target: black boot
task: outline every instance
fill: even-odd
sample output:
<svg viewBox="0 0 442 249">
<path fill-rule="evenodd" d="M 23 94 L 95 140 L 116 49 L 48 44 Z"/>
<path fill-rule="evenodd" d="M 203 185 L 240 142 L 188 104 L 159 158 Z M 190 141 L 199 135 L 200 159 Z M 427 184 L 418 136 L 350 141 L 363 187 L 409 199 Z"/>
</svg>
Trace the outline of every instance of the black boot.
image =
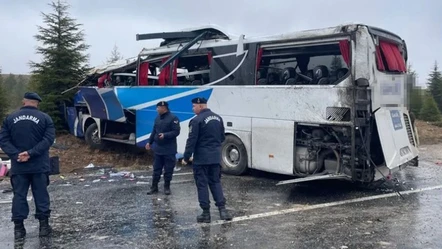
<svg viewBox="0 0 442 249">
<path fill-rule="evenodd" d="M 200 223 L 210 223 L 211 221 L 210 213 L 210 209 L 203 209 L 203 211 L 201 215 L 197 216 L 197 222 Z"/>
<path fill-rule="evenodd" d="M 50 235 L 52 233 L 52 229 L 50 225 L 49 224 L 49 220 L 47 219 L 41 219 L 43 220 L 39 220 L 40 225 L 39 226 L 39 236 L 43 236 L 42 237 Z"/>
<path fill-rule="evenodd" d="M 224 208 L 226 207 L 219 207 L 219 211 L 221 220 L 224 220 L 229 221 L 233 219 L 233 216 Z"/>
<path fill-rule="evenodd" d="M 164 191 L 165 195 L 169 195 L 171 194 L 170 187 L 170 182 L 165 182 L 164 185 Z"/>
<path fill-rule="evenodd" d="M 14 221 L 14 235 L 15 239 L 23 239 L 26 235 L 26 229 L 25 229 L 23 221 Z"/>
<path fill-rule="evenodd" d="M 158 193 L 158 182 L 154 181 L 156 182 L 153 182 L 151 187 L 149 191 L 148 190 L 147 195 L 151 195 L 157 193 Z"/>
</svg>

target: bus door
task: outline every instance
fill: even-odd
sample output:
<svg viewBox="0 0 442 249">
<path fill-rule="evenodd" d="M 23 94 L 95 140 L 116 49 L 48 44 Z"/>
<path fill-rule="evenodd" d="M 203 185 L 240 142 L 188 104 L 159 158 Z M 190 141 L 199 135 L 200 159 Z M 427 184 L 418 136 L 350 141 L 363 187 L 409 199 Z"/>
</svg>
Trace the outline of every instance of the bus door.
<svg viewBox="0 0 442 249">
<path fill-rule="evenodd" d="M 125 122 L 126 118 L 124 113 L 123 108 L 115 93 L 113 88 L 102 88 L 84 87 L 80 87 L 80 92 L 87 105 L 89 112 L 92 117 L 107 120 L 119 122 Z"/>
</svg>

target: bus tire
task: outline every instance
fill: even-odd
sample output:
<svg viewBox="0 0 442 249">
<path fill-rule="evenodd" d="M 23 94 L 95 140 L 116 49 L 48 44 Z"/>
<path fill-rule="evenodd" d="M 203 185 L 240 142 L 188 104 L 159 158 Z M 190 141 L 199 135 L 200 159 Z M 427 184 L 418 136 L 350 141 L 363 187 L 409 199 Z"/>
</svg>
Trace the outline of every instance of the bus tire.
<svg viewBox="0 0 442 249">
<path fill-rule="evenodd" d="M 240 175 L 244 174 L 247 170 L 248 161 L 247 152 L 245 147 L 241 140 L 237 137 L 232 135 L 227 135 L 222 145 L 221 150 L 221 162 L 222 172 L 226 174 L 233 175 Z"/>
<path fill-rule="evenodd" d="M 104 144 L 102 140 L 99 138 L 98 133 L 99 132 L 97 124 L 95 122 L 90 125 L 87 128 L 84 135 L 86 143 L 90 146 L 91 149 L 98 149 L 100 150 L 104 148 Z"/>
</svg>

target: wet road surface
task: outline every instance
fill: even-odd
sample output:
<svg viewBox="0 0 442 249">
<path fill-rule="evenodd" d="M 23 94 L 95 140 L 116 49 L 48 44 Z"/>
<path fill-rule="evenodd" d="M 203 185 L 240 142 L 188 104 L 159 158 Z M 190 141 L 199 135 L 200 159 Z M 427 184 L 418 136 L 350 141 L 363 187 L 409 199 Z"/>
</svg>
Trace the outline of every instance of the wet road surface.
<svg viewBox="0 0 442 249">
<path fill-rule="evenodd" d="M 239 177 L 223 175 L 222 180 L 228 207 L 236 216 L 232 222 L 222 222 L 213 203 L 211 224 L 196 224 L 196 215 L 200 213 L 193 177 L 188 166 L 175 173 L 171 188 L 172 196 L 163 196 L 162 181 L 160 185 L 160 193 L 153 196 L 146 196 L 150 172 L 138 172 L 135 179 L 119 177 L 98 180 L 100 176 L 87 176 L 83 182 L 79 178 L 59 179 L 50 185 L 53 212 L 51 223 L 54 229 L 53 237 L 42 240 L 38 239 L 38 223 L 33 217 L 33 199 L 30 203 L 30 217 L 25 223 L 28 234 L 25 243 L 18 248 L 337 248 L 442 248 L 442 165 L 437 162 L 438 155 L 427 155 L 424 147 L 422 164 L 418 168 L 410 167 L 396 174 L 403 198 L 393 191 L 394 183 L 385 184 L 376 189 L 364 189 L 345 182 L 323 181 L 275 186 L 280 177 L 257 172 Z M 0 235 L 0 248 L 14 248 L 13 225 L 10 221 L 11 193 L 0 193 L 0 210 L 3 214 L 0 220 L 2 231 Z M 8 182 L 2 182 L 0 188 L 8 188 Z"/>
</svg>

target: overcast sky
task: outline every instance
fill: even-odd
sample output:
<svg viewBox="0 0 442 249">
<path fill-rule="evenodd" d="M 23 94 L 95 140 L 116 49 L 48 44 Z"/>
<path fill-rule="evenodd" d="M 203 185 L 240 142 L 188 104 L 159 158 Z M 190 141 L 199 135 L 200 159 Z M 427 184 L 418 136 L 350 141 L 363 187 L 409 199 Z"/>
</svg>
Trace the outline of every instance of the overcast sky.
<svg viewBox="0 0 442 249">
<path fill-rule="evenodd" d="M 243 0 L 169 0 L 165 1 L 119 0 L 69 0 L 71 16 L 84 25 L 87 43 L 91 46 L 88 52 L 90 56 L 90 65 L 95 66 L 104 63 L 109 56 L 115 43 L 124 57 L 136 56 L 142 47 L 148 47 L 159 44 L 159 40 L 151 41 L 135 41 L 135 34 L 153 32 L 169 31 L 208 24 L 215 24 L 234 34 L 243 34 L 247 37 L 269 35 L 300 30 L 327 27 L 349 22 L 362 23 L 380 27 L 392 31 L 406 40 L 409 52 L 409 60 L 419 75 L 419 82 L 424 83 L 436 60 L 442 63 L 442 1 L 436 0 L 407 1 L 401 0 L 372 0 L 368 1 L 358 0 L 275 0 L 271 1 Z M 41 11 L 46 12 L 51 11 L 46 0 L 0 0 L 0 66 L 4 73 L 29 73 L 28 60 L 38 60 L 39 56 L 35 54 L 36 41 L 33 37 L 37 31 L 37 25 L 42 24 Z"/>
</svg>

